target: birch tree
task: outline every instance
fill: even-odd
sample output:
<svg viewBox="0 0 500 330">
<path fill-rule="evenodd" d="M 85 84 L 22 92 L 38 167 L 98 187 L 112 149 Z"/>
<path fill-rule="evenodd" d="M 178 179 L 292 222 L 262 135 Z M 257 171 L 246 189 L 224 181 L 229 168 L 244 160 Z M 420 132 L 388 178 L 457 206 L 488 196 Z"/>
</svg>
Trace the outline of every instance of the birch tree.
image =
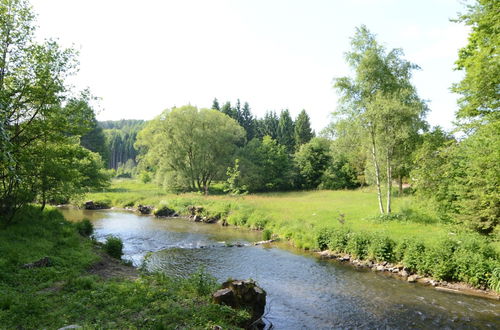
<svg viewBox="0 0 500 330">
<path fill-rule="evenodd" d="M 336 78 L 334 86 L 341 96 L 339 108 L 334 114 L 336 120 L 346 122 L 359 132 L 360 142 L 367 152 L 372 164 L 377 193 L 378 206 L 381 214 L 391 213 L 392 180 L 397 163 L 406 162 L 410 163 L 410 157 L 397 157 L 405 141 L 425 127 L 424 117 L 427 110 L 425 103 L 420 99 L 410 81 L 412 71 L 419 67 L 402 58 L 403 54 L 402 50 L 396 49 L 387 52 L 384 47 L 377 43 L 375 37 L 364 25 L 356 29 L 355 35 L 351 40 L 351 51 L 346 53 L 346 60 L 354 72 L 354 77 Z M 384 177 L 386 188 L 386 204 L 384 208 L 382 188 Z"/>
</svg>

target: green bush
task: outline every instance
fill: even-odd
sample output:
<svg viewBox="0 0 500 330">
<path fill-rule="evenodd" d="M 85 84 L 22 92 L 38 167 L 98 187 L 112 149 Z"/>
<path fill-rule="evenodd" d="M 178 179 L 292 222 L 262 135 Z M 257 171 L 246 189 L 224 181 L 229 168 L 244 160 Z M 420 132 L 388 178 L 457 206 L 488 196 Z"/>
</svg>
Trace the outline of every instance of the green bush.
<svg viewBox="0 0 500 330">
<path fill-rule="evenodd" d="M 329 228 L 322 228 L 317 231 L 316 238 L 316 246 L 321 250 L 326 250 L 328 247 L 331 235 L 333 234 L 333 229 Z"/>
<path fill-rule="evenodd" d="M 400 262 L 398 261 L 403 261 L 403 260 L 405 256 L 406 250 L 408 247 L 410 243 L 410 240 L 406 239 L 405 239 L 399 242 L 398 242 L 394 248 L 394 257 L 395 261 Z"/>
<path fill-rule="evenodd" d="M 454 253 L 456 249 L 456 242 L 452 240 L 447 239 L 439 242 L 438 244 L 427 249 L 423 257 L 423 262 L 418 267 L 418 271 L 424 274 L 430 275 L 439 280 L 454 280 L 455 266 Z"/>
<path fill-rule="evenodd" d="M 391 262 L 395 261 L 395 249 L 396 243 L 391 239 L 385 236 L 380 235 L 376 235 L 372 237 L 370 245 L 368 249 L 368 253 L 369 257 L 377 261 L 384 261 Z"/>
<path fill-rule="evenodd" d="M 262 233 L 262 239 L 265 240 L 270 240 L 272 236 L 272 231 L 268 229 L 265 229 Z"/>
<path fill-rule="evenodd" d="M 263 229 L 268 222 L 269 221 L 267 217 L 263 214 L 258 212 L 254 212 L 249 217 L 247 222 L 251 229 L 254 229 L 259 230 Z"/>
<path fill-rule="evenodd" d="M 110 236 L 106 238 L 106 242 L 104 244 L 104 249 L 108 255 L 115 258 L 120 259 L 123 254 L 123 243 L 121 239 L 117 237 L 113 236 Z"/>
<path fill-rule="evenodd" d="M 347 252 L 347 246 L 349 239 L 350 231 L 348 228 L 343 227 L 336 229 L 332 230 L 329 241 L 328 242 L 328 248 L 333 251 L 338 252 Z"/>
<path fill-rule="evenodd" d="M 345 251 L 353 256 L 358 259 L 365 259 L 368 254 L 368 248 L 371 241 L 371 237 L 366 233 L 360 232 L 348 233 L 348 241 L 346 246 Z"/>
<path fill-rule="evenodd" d="M 83 219 L 83 220 L 76 223 L 75 225 L 79 234 L 85 237 L 88 237 L 93 234 L 94 230 L 94 226 L 93 225 L 90 221 L 89 219 Z"/>
<path fill-rule="evenodd" d="M 245 226 L 247 222 L 248 218 L 248 215 L 245 213 L 241 211 L 237 211 L 229 214 L 227 218 L 227 222 L 232 225 L 239 226 Z"/>
<path fill-rule="evenodd" d="M 426 248 L 424 244 L 420 242 L 413 240 L 409 240 L 405 242 L 406 248 L 404 251 L 403 263 L 410 271 L 415 272 L 418 270 L 423 263 L 423 258 L 426 252 Z"/>
</svg>

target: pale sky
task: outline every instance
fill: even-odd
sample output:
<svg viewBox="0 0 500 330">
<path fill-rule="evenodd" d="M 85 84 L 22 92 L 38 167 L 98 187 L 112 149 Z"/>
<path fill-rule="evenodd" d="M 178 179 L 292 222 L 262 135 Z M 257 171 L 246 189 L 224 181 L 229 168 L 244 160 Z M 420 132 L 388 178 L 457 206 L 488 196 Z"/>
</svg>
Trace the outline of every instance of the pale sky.
<svg viewBox="0 0 500 330">
<path fill-rule="evenodd" d="M 237 98 L 249 102 L 253 113 L 260 117 L 268 110 L 289 109 L 294 118 L 304 108 L 311 117 L 313 128 L 318 132 L 330 122 L 330 114 L 336 107 L 337 95 L 332 86 L 332 80 L 350 73 L 343 56 L 350 48 L 349 43 L 356 27 L 365 24 L 388 49 L 402 48 L 407 59 L 419 65 L 423 70 L 414 73 L 414 82 L 421 98 L 428 100 L 431 111 L 427 118 L 431 124 L 451 128 L 458 97 L 449 91 L 451 84 L 460 80 L 463 74 L 453 71 L 458 49 L 466 44 L 468 29 L 460 24 L 450 22 L 464 7 L 462 1 L 454 0 L 185 0 L 172 1 L 148 0 L 139 1 L 117 0 L 31 0 L 39 20 L 39 38 L 56 38 L 63 46 L 72 46 L 80 51 L 80 70 L 73 83 L 79 88 L 89 87 L 93 94 L 101 98 L 98 120 L 139 119 L 151 119 L 165 109 L 190 103 L 199 107 L 210 107 L 215 96 L 221 104 L 228 99 L 233 105 Z"/>
</svg>

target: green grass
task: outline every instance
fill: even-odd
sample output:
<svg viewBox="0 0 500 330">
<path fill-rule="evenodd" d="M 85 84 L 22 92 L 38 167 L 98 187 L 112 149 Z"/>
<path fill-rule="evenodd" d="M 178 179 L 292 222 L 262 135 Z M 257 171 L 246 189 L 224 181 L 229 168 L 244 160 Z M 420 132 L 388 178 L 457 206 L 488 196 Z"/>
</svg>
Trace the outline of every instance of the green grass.
<svg viewBox="0 0 500 330">
<path fill-rule="evenodd" d="M 430 242 L 442 239 L 457 230 L 439 222 L 437 215 L 421 207 L 414 197 L 410 196 L 399 198 L 395 197 L 393 207 L 394 212 L 411 209 L 415 215 L 428 218 L 430 223 L 393 221 L 380 222 L 372 219 L 378 215 L 378 210 L 375 191 L 370 188 L 356 190 L 287 192 L 258 194 L 236 197 L 225 195 L 218 195 L 205 197 L 197 193 L 177 194 L 170 194 L 152 183 L 144 184 L 136 180 L 126 179 L 120 179 L 112 181 L 112 186 L 108 191 L 88 194 L 85 199 L 106 202 L 111 206 L 123 207 L 143 204 L 156 206 L 167 205 L 178 211 L 182 211 L 183 207 L 191 205 L 204 205 L 210 208 L 222 208 L 229 203 L 231 209 L 229 213 L 248 213 L 259 212 L 263 218 L 268 219 L 266 227 L 282 237 L 292 238 L 292 242 L 300 247 L 313 248 L 314 238 L 312 231 L 317 228 L 346 226 L 356 231 L 363 230 L 386 233 L 397 240 L 409 237 L 418 237 L 426 242 Z M 345 221 L 344 226 L 338 221 L 343 213 Z"/>
<path fill-rule="evenodd" d="M 143 275 L 137 280 L 114 279 L 105 280 L 86 271 L 90 265 L 99 260 L 94 243 L 78 234 L 76 225 L 66 221 L 58 211 L 53 209 L 40 212 L 38 208 L 28 207 L 17 216 L 18 222 L 0 230 L 0 328 L 41 329 L 55 329 L 72 324 L 77 324 L 86 328 L 157 328 L 166 329 L 183 328 L 204 329 L 219 325 L 225 328 L 235 328 L 247 320 L 248 313 L 211 303 L 211 293 L 218 287 L 214 279 L 200 272 L 186 279 L 173 278 L 159 274 Z M 26 269 L 21 265 L 38 260 L 47 255 L 53 263 L 48 267 Z"/>
</svg>

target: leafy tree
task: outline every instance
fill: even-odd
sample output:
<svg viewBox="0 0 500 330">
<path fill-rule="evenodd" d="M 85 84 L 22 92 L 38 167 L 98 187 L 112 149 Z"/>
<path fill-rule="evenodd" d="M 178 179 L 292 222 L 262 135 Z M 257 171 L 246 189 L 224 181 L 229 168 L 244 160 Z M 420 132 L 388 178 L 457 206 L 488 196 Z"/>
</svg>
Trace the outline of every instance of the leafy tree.
<svg viewBox="0 0 500 330">
<path fill-rule="evenodd" d="M 74 98 L 64 79 L 73 72 L 77 65 L 75 53 L 72 49 L 61 49 L 55 41 L 36 43 L 34 35 L 34 16 L 26 0 L 1 0 L 0 5 L 0 97 L 1 121 L 0 138 L 2 161 L 0 165 L 0 216 L 8 222 L 17 210 L 27 203 L 42 199 L 42 204 L 48 199 L 42 195 L 72 194 L 73 190 L 65 187 L 86 183 L 80 176 L 97 174 L 80 171 L 80 165 L 68 159 L 91 163 L 94 159 L 93 154 L 85 152 L 82 148 L 78 147 L 79 141 L 73 137 L 83 135 L 90 129 L 94 113 L 88 106 L 89 94 L 85 92 Z M 59 160 L 58 171 L 54 171 L 54 159 Z M 79 175 L 66 175 L 78 171 Z M 73 156 L 80 151 L 78 158 Z"/>
<path fill-rule="evenodd" d="M 182 107 L 164 111 L 161 115 L 149 123 L 138 135 L 136 147 L 145 153 L 141 158 L 144 166 L 154 170 L 158 179 L 165 185 L 172 189 L 188 189 L 204 191 L 206 195 L 213 180 L 222 178 L 226 169 L 231 163 L 238 143 L 244 138 L 244 130 L 232 119 L 218 111 L 206 109 L 198 109 L 193 106 L 188 105 Z"/>
<path fill-rule="evenodd" d="M 355 168 L 344 158 L 334 158 L 324 172 L 319 187 L 321 189 L 330 189 L 334 190 L 343 189 L 352 189 L 360 186 L 357 177 Z"/>
<path fill-rule="evenodd" d="M 322 133 L 328 136 L 333 140 L 331 150 L 333 159 L 341 159 L 349 164 L 349 166 L 354 172 L 356 185 L 362 185 L 366 184 L 365 171 L 366 173 L 367 155 L 366 148 L 361 142 L 360 144 L 362 133 L 359 129 L 357 123 L 350 118 L 346 119 L 339 119 L 329 125 Z"/>
<path fill-rule="evenodd" d="M 256 138 L 251 141 L 243 148 L 239 152 L 241 180 L 241 184 L 245 186 L 250 192 L 263 191 L 276 191 L 290 189 L 292 186 L 292 170 L 293 164 L 284 146 L 279 144 L 269 136 L 265 136 L 262 141 Z"/>
<path fill-rule="evenodd" d="M 226 180 L 224 191 L 227 192 L 231 193 L 233 195 L 239 195 L 246 192 L 247 188 L 243 185 L 241 185 L 240 180 L 239 159 L 236 158 L 234 162 L 234 166 L 232 167 L 228 167 L 226 173 L 228 177 L 227 182 Z"/>
<path fill-rule="evenodd" d="M 313 132 L 310 125 L 310 119 L 306 111 L 302 110 L 297 117 L 295 122 L 294 131 L 295 143 L 297 148 L 304 144 L 309 142 L 314 136 Z"/>
<path fill-rule="evenodd" d="M 425 126 L 423 118 L 427 109 L 424 102 L 419 99 L 415 89 L 410 82 L 412 70 L 419 67 L 401 58 L 403 54 L 401 50 L 394 49 L 387 53 L 384 48 L 377 43 L 374 36 L 363 26 L 356 29 L 356 33 L 351 42 L 352 50 L 346 54 L 346 59 L 355 72 L 355 78 L 345 77 L 336 79 L 335 86 L 341 95 L 341 104 L 336 114 L 341 119 L 348 120 L 359 129 L 365 148 L 369 150 L 372 161 L 377 191 L 379 208 L 381 213 L 391 213 L 392 182 L 397 161 L 408 161 L 403 158 L 398 158 L 399 149 L 406 140 Z M 384 211 L 381 189 L 382 171 L 384 166 L 387 190 L 386 197 L 387 204 Z"/>
<path fill-rule="evenodd" d="M 293 152 L 295 146 L 294 129 L 294 123 L 292 119 L 288 110 L 287 109 L 281 111 L 279 120 L 278 125 L 278 133 L 277 142 L 285 146 L 289 154 Z"/>
<path fill-rule="evenodd" d="M 465 71 L 465 76 L 460 83 L 453 86 L 453 91 L 462 95 L 459 104 L 460 108 L 456 115 L 458 119 L 477 119 L 492 116 L 498 120 L 498 114 L 500 107 L 500 63 L 499 59 L 500 55 L 499 49 L 500 39 L 500 12 L 497 0 L 477 0 L 474 5 L 468 6 L 467 13 L 460 15 L 457 21 L 464 23 L 472 28 L 467 45 L 459 51 L 459 58 L 456 63 L 456 69 Z"/>
<path fill-rule="evenodd" d="M 455 146 L 457 141 L 449 134 L 444 131 L 439 126 L 430 131 L 422 135 L 422 142 L 418 149 L 413 153 L 413 168 L 411 172 L 412 186 L 418 195 L 438 201 L 442 206 L 441 211 L 447 211 L 450 207 L 450 201 L 455 197 L 451 197 L 449 189 L 452 178 L 450 168 L 447 168 L 451 162 L 451 149 Z"/>
<path fill-rule="evenodd" d="M 295 153 L 294 158 L 299 173 L 302 180 L 301 185 L 302 188 L 310 189 L 317 188 L 321 183 L 325 171 L 328 167 L 332 160 L 330 152 L 330 141 L 324 138 L 314 138 L 309 142 L 300 146 L 299 150 Z"/>
<path fill-rule="evenodd" d="M 415 168 L 412 172 L 415 188 L 418 194 L 437 202 L 440 211 L 445 217 L 466 225 L 472 229 L 484 234 L 488 234 L 494 231 L 497 226 L 500 216 L 500 196 L 499 192 L 500 180 L 498 168 L 498 160 L 500 156 L 500 139 L 498 133 L 500 129 L 499 121 L 495 121 L 481 126 L 473 134 L 460 141 L 456 141 L 440 130 L 436 130 L 424 136 L 424 142 L 415 155 Z"/>
</svg>

